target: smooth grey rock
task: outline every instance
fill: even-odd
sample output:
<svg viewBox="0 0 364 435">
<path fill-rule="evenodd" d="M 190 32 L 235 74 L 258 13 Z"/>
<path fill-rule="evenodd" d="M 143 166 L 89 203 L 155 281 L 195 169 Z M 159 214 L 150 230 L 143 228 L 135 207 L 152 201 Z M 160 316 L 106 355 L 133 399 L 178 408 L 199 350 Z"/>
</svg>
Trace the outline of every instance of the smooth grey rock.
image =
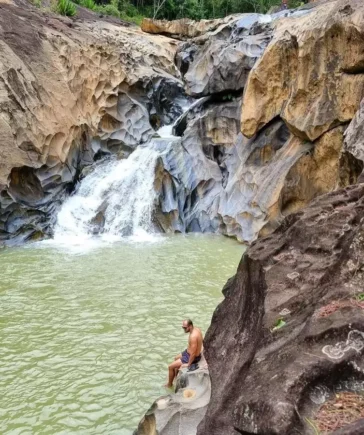
<svg viewBox="0 0 364 435">
<path fill-rule="evenodd" d="M 134 435 L 195 435 L 197 431 L 197 427 L 204 417 L 211 394 L 211 386 L 209 374 L 205 360 L 203 358 L 197 370 L 189 372 L 184 369 L 180 372 L 177 381 L 177 387 L 175 393 L 161 397 L 157 399 L 138 425 L 138 429 L 134 431 Z"/>
<path fill-rule="evenodd" d="M 355 116 L 349 125 L 346 131 L 345 130 L 344 150 L 352 154 L 355 158 L 364 162 L 364 100 L 361 101 L 360 107 Z"/>
<path fill-rule="evenodd" d="M 177 63 L 184 77 L 187 94 L 196 97 L 210 95 L 222 92 L 243 90 L 249 72 L 268 44 L 271 38 L 272 29 L 270 25 L 271 19 L 259 14 L 244 14 L 233 21 L 218 28 L 215 32 L 211 32 L 202 44 L 197 44 L 193 41 L 182 46 L 177 56 Z"/>
<path fill-rule="evenodd" d="M 163 169 L 158 172 L 159 213 L 155 217 L 164 231 L 172 231 L 217 232 L 234 237 L 242 241 L 252 241 L 269 220 L 271 208 L 288 172 L 298 159 L 311 149 L 312 144 L 292 141 L 291 136 L 282 120 L 278 119 L 271 123 L 252 139 L 245 138 L 239 133 L 241 101 L 239 98 L 229 101 L 214 102 L 207 100 L 187 115 L 187 125 L 183 137 L 170 140 L 160 140 L 158 144 Z M 278 222 L 284 217 L 279 214 L 274 219 Z"/>
<path fill-rule="evenodd" d="M 121 158 L 127 158 L 135 148 L 141 144 L 150 141 L 155 132 L 152 123 L 156 128 L 168 123 L 182 114 L 189 100 L 183 89 L 181 81 L 166 74 L 156 74 L 151 77 L 145 77 L 132 85 L 121 84 L 117 94 L 109 99 L 105 113 L 99 124 L 98 136 L 91 137 L 86 128 L 77 141 L 73 142 L 64 162 L 54 157 L 48 157 L 46 162 L 38 168 L 25 166 L 13 168 L 10 174 L 8 188 L 0 193 L 0 241 L 9 244 L 21 243 L 32 238 L 32 235 L 51 235 L 57 212 L 59 206 L 74 188 L 78 181 L 90 171 L 94 162 L 114 154 Z M 103 227 L 103 218 L 101 213 L 93 222 L 94 232 L 101 232 Z"/>
</svg>

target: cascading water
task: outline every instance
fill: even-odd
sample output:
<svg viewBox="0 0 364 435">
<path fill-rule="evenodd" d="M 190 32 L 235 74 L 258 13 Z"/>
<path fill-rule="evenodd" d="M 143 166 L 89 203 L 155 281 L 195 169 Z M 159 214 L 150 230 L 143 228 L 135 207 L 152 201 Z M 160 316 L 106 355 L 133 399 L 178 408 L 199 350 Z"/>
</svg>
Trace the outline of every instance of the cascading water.
<svg viewBox="0 0 364 435">
<path fill-rule="evenodd" d="M 126 236 L 133 236 L 143 240 L 150 239 L 150 235 L 153 231 L 152 216 L 157 195 L 154 188 L 155 171 L 158 158 L 166 147 L 161 146 L 161 141 L 173 142 L 177 139 L 173 134 L 173 125 L 165 125 L 157 131 L 158 139 L 153 139 L 146 145 L 139 146 L 127 159 L 119 160 L 115 158 L 106 160 L 95 165 L 92 172 L 82 179 L 75 193 L 64 202 L 58 214 L 54 232 L 54 240 L 58 243 L 82 244 L 98 233 L 103 240 L 114 240 Z M 186 105 L 182 108 L 187 112 L 190 108 Z M 181 117 L 176 120 L 177 125 Z"/>
<path fill-rule="evenodd" d="M 151 147 L 138 147 L 127 160 L 108 160 L 96 165 L 93 171 L 83 179 L 74 195 L 67 199 L 63 205 L 57 217 L 57 223 L 55 229 L 55 238 L 61 238 L 74 236 L 87 238 L 93 235 L 102 226 L 104 235 L 115 236 L 133 235 L 143 232 L 151 232 L 151 216 L 155 195 L 154 187 L 155 165 L 159 154 Z"/>
</svg>

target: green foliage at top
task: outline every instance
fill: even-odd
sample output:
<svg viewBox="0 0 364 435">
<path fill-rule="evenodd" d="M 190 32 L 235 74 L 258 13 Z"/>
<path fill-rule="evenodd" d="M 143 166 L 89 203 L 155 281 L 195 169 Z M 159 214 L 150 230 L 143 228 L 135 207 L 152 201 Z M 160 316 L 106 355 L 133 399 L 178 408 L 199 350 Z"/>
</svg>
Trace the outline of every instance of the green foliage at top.
<svg viewBox="0 0 364 435">
<path fill-rule="evenodd" d="M 75 5 L 69 0 L 58 0 L 57 6 L 56 8 L 58 13 L 62 15 L 71 17 L 75 15 L 76 15 L 77 10 Z"/>
<path fill-rule="evenodd" d="M 170 20 L 184 18 L 188 18 L 196 20 L 220 18 L 230 14 L 255 12 L 256 13 L 266 13 L 273 7 L 279 10 L 283 0 L 73 0 L 74 2 L 99 14 L 114 16 L 118 18 L 140 24 L 144 17 L 149 17 L 157 19 L 165 19 Z M 76 14 L 76 6 L 69 0 L 58 0 L 57 11 L 63 15 L 72 16 Z M 305 3 L 301 0 L 288 0 L 288 8 L 295 8 Z"/>
<path fill-rule="evenodd" d="M 94 0 L 82 0 L 78 3 L 82 6 L 91 10 L 94 10 L 96 8 L 96 4 L 95 4 Z"/>
<path fill-rule="evenodd" d="M 120 12 L 116 6 L 111 4 L 103 6 L 98 6 L 96 7 L 96 11 L 100 13 L 105 15 L 114 16 L 118 18 L 120 18 Z"/>
</svg>

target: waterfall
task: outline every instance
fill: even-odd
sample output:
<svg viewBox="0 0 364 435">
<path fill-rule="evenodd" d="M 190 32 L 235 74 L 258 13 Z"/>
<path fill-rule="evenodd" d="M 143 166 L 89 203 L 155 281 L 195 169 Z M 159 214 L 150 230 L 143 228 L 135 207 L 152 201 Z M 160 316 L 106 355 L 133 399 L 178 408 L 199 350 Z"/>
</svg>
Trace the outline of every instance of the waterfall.
<svg viewBox="0 0 364 435">
<path fill-rule="evenodd" d="M 174 124 L 162 126 L 158 131 L 158 139 L 153 139 L 146 145 L 139 146 L 127 159 L 118 160 L 114 157 L 95 164 L 91 173 L 82 179 L 73 195 L 68 198 L 62 205 L 58 213 L 54 233 L 54 239 L 57 243 L 82 244 L 98 233 L 104 240 L 112 240 L 127 236 L 134 236 L 141 240 L 150 239 L 150 234 L 153 233 L 152 214 L 154 209 L 157 195 L 154 188 L 156 166 L 158 157 L 162 155 L 166 148 L 166 144 L 173 142 L 177 139 L 172 133 Z M 180 106 L 187 112 L 190 106 Z M 175 125 L 179 122 L 177 118 Z"/>
<path fill-rule="evenodd" d="M 64 202 L 58 214 L 54 234 L 55 239 L 69 239 L 75 236 L 79 238 L 88 238 L 101 230 L 104 236 L 118 236 L 133 235 L 151 231 L 151 217 L 155 198 L 154 183 L 156 162 L 159 154 L 152 146 L 153 142 L 146 147 L 138 147 L 126 160 L 109 160 L 101 162 L 95 166 L 94 170 L 81 181 L 75 193 Z"/>
</svg>

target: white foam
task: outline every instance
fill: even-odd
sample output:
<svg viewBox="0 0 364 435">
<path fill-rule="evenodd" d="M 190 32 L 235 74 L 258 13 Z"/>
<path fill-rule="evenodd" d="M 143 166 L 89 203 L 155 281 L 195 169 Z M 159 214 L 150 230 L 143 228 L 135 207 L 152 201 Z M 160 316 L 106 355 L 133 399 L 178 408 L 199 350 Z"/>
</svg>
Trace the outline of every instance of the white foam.
<svg viewBox="0 0 364 435">
<path fill-rule="evenodd" d="M 94 171 L 84 178 L 74 195 L 66 200 L 58 214 L 54 235 L 54 242 L 62 244 L 81 245 L 95 245 L 95 226 L 92 222 L 100 212 L 100 219 L 104 219 L 104 227 L 101 237 L 98 237 L 96 243 L 120 240 L 121 236 L 136 236 L 136 239 L 142 239 L 141 234 L 145 235 L 152 232 L 152 225 L 151 218 L 155 197 L 154 185 L 156 161 L 159 155 L 153 148 L 139 147 L 127 160 L 116 160 L 103 162 L 95 167 Z"/>
<path fill-rule="evenodd" d="M 169 125 L 166 125 L 162 127 L 157 131 L 158 135 L 162 138 L 171 138 L 175 137 L 172 132 L 173 130 L 173 124 Z"/>
</svg>

